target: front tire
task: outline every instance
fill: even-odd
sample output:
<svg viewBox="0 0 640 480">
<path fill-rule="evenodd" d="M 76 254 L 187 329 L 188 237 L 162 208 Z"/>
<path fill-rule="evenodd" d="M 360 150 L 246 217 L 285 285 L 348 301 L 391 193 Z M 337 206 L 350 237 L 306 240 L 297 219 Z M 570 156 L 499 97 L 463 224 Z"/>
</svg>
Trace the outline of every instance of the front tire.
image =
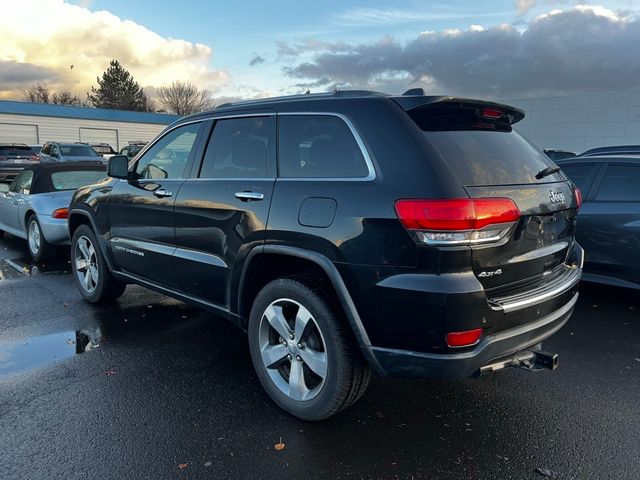
<svg viewBox="0 0 640 480">
<path fill-rule="evenodd" d="M 30 255 L 34 261 L 39 262 L 53 255 L 55 247 L 46 240 L 44 236 L 39 222 L 35 214 L 29 217 L 27 221 L 27 238 L 28 250 Z"/>
<path fill-rule="evenodd" d="M 80 225 L 74 232 L 71 243 L 71 262 L 74 279 L 77 287 L 86 302 L 97 303 L 114 301 L 124 293 L 127 284 L 119 281 L 110 273 L 94 232 L 86 225 Z"/>
<path fill-rule="evenodd" d="M 363 394 L 370 379 L 370 369 L 363 360 L 337 309 L 322 290 L 313 288 L 295 279 L 278 279 L 267 284 L 256 297 L 251 310 L 248 329 L 250 353 L 255 370 L 264 388 L 275 403 L 290 414 L 304 420 L 315 421 L 324 419 L 351 405 Z"/>
</svg>

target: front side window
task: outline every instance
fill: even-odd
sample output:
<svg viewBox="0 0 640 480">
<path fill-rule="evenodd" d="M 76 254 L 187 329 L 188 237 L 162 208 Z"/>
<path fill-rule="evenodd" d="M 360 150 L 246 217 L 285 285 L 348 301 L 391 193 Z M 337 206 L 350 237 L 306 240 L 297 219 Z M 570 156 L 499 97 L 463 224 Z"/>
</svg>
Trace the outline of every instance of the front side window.
<svg viewBox="0 0 640 480">
<path fill-rule="evenodd" d="M 269 153 L 272 149 L 274 137 L 271 118 L 266 116 L 258 116 L 243 118 L 217 120 L 206 150 L 199 178 L 223 179 L 236 178 L 264 178 L 268 177 Z"/>
<path fill-rule="evenodd" d="M 614 164 L 607 167 L 604 177 L 598 191 L 596 198 L 597 201 L 611 201 L 634 202 L 640 202 L 640 190 L 637 185 L 640 185 L 640 165 L 616 165 Z"/>
<path fill-rule="evenodd" d="M 138 179 L 181 179 L 186 177 L 186 168 L 189 157 L 196 144 L 196 138 L 202 123 L 198 122 L 181 126 L 174 129 L 165 135 L 146 151 L 136 164 L 135 171 Z"/>
<path fill-rule="evenodd" d="M 33 170 L 23 170 L 16 178 L 13 183 L 11 187 L 11 191 L 18 193 L 25 194 L 29 195 L 33 177 Z"/>
<path fill-rule="evenodd" d="M 279 139 L 278 143 L 279 153 L 279 176 L 287 178 L 362 178 L 369 176 L 369 170 L 362 151 L 347 124 L 339 117 L 328 115 L 284 115 L 279 118 Z"/>
</svg>

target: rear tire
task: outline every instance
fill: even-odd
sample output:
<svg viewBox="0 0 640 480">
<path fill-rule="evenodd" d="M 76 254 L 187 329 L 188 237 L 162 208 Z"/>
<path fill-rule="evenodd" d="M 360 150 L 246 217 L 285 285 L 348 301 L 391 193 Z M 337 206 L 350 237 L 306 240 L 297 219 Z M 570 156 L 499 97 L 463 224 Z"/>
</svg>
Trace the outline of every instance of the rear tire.
<svg viewBox="0 0 640 480">
<path fill-rule="evenodd" d="M 86 225 L 80 225 L 74 232 L 71 243 L 71 263 L 74 280 L 84 300 L 90 303 L 101 303 L 113 301 L 120 297 L 126 289 L 126 284 L 116 279 L 110 272 L 94 232 Z"/>
<path fill-rule="evenodd" d="M 250 353 L 255 370 L 264 388 L 275 403 L 290 414 L 304 420 L 315 421 L 327 418 L 349 406 L 360 398 L 368 385 L 371 374 L 339 312 L 322 289 L 313 288 L 295 279 L 277 279 L 266 285 L 255 298 L 250 314 L 248 330 Z"/>
<path fill-rule="evenodd" d="M 39 222 L 36 215 L 34 214 L 28 218 L 26 225 L 28 250 L 30 255 L 35 262 L 39 262 L 52 256 L 55 250 L 55 246 L 49 243 L 44 236 Z"/>
</svg>

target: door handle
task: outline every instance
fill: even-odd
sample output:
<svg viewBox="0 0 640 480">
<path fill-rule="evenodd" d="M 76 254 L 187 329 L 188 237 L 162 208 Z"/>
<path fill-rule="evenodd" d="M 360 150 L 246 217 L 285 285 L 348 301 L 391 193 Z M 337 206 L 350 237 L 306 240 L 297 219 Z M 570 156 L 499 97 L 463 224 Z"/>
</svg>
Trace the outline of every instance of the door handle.
<svg viewBox="0 0 640 480">
<path fill-rule="evenodd" d="M 164 189 L 158 189 L 153 192 L 153 193 L 155 196 L 161 198 L 166 197 L 170 197 L 174 194 L 173 193 Z"/>
<path fill-rule="evenodd" d="M 245 202 L 252 201 L 260 201 L 264 199 L 264 195 L 263 193 L 247 191 L 242 191 L 244 192 L 236 192 L 235 194 L 235 198 L 240 199 L 240 200 Z"/>
<path fill-rule="evenodd" d="M 17 205 L 15 206 L 19 205 L 20 202 L 16 200 L 17 201 L 13 201 L 13 205 Z"/>
</svg>

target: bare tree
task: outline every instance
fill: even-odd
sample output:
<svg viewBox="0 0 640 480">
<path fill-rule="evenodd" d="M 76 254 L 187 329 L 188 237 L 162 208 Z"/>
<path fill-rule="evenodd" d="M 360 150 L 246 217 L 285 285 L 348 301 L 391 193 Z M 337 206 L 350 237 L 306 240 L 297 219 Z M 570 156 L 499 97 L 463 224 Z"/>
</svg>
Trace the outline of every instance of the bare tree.
<svg viewBox="0 0 640 480">
<path fill-rule="evenodd" d="M 45 84 L 34 84 L 29 87 L 22 89 L 23 96 L 26 101 L 36 103 L 50 103 L 51 91 Z"/>
<path fill-rule="evenodd" d="M 51 96 L 51 103 L 60 105 L 79 106 L 85 106 L 81 98 L 74 94 L 68 90 L 64 89 L 58 92 L 54 92 Z"/>
<path fill-rule="evenodd" d="M 189 82 L 175 81 L 169 85 L 158 88 L 158 102 L 168 111 L 182 116 L 202 111 L 212 107 L 213 103 L 209 91 L 197 87 Z"/>
</svg>

